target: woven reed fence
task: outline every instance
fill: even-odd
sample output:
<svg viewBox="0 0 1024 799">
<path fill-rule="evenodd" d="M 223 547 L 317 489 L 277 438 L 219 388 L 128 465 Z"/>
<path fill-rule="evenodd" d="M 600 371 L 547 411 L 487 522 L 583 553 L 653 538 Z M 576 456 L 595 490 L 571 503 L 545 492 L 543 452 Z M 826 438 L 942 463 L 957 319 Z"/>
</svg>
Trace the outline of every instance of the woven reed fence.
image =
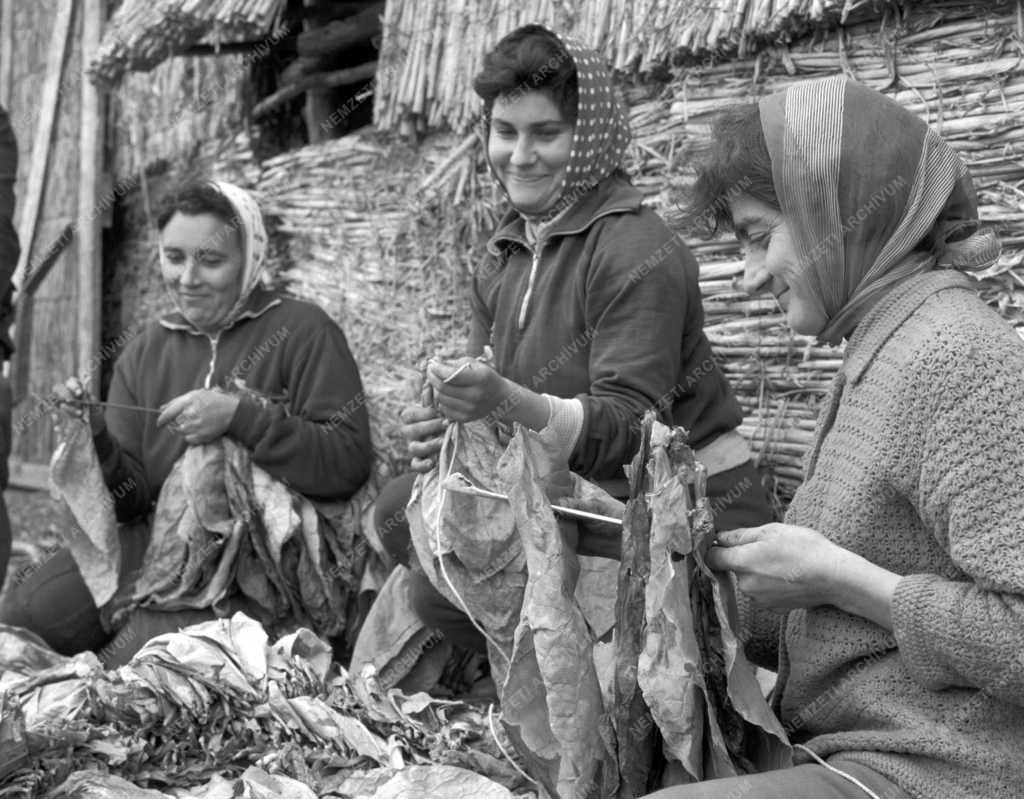
<svg viewBox="0 0 1024 799">
<path fill-rule="evenodd" d="M 396 434 L 398 410 L 414 398 L 417 369 L 429 353 L 459 350 L 468 325 L 467 290 L 470 272 L 501 206 L 478 149 L 470 139 L 434 134 L 416 151 L 369 133 L 309 147 L 266 161 L 249 184 L 266 195 L 265 206 L 289 235 L 290 267 L 282 276 L 293 293 L 320 302 L 342 323 L 359 361 L 367 389 L 376 440 L 387 462 L 394 464 L 403 454 Z M 1006 250 L 997 265 L 979 278 L 979 293 L 1013 323 L 1024 328 L 1024 195 L 1018 186 L 1023 177 L 1024 74 L 1017 48 L 1021 46 L 1017 4 L 998 4 L 993 12 L 963 2 L 935 4 L 892 27 L 879 19 L 743 59 L 705 62 L 680 70 L 668 85 L 641 84 L 626 88 L 634 139 L 629 158 L 636 185 L 670 222 L 680 219 L 676 204 L 689 181 L 694 148 L 705 135 L 712 112 L 723 106 L 781 88 L 792 81 L 844 72 L 890 94 L 937 127 L 970 164 L 981 193 L 983 218 L 1001 232 Z M 799 483 L 801 462 L 812 434 L 817 405 L 841 362 L 842 352 L 790 334 L 773 300 L 744 297 L 733 285 L 743 266 L 732 242 L 689 240 L 699 258 L 708 334 L 747 414 L 742 429 L 774 476 L 779 494 L 786 498 Z"/>
</svg>

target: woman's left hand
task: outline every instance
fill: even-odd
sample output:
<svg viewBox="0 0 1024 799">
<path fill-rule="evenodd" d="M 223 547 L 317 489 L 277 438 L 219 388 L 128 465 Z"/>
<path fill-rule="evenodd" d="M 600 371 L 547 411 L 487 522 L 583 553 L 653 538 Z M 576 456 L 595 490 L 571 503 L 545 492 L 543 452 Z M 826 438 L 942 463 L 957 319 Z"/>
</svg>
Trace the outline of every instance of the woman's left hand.
<svg viewBox="0 0 1024 799">
<path fill-rule="evenodd" d="M 157 420 L 157 427 L 168 425 L 171 431 L 182 436 L 187 444 L 194 445 L 207 443 L 223 435 L 227 430 L 239 403 L 238 395 L 212 389 L 197 389 L 186 393 L 171 400 L 161 408 L 161 413 Z"/>
<path fill-rule="evenodd" d="M 467 422 L 482 418 L 493 412 L 505 403 L 511 394 L 510 383 L 491 367 L 475 359 L 464 359 L 456 364 L 448 365 L 433 361 L 428 364 L 427 378 L 434 391 L 435 404 L 439 412 L 447 419 L 457 422 Z"/>
<path fill-rule="evenodd" d="M 790 610 L 829 604 L 836 604 L 841 572 L 853 553 L 833 543 L 820 533 L 810 528 L 778 523 L 774 523 L 755 528 L 741 528 L 718 533 L 716 545 L 711 548 L 706 559 L 708 566 L 717 571 L 733 571 L 737 578 L 737 587 L 758 604 L 778 610 Z"/>
</svg>

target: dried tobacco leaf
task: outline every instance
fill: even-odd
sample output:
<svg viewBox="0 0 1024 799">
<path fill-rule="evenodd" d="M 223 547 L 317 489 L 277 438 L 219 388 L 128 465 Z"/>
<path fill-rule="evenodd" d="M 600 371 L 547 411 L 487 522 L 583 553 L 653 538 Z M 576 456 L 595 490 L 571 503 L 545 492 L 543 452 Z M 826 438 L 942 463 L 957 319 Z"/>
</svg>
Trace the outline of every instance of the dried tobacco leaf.
<svg viewBox="0 0 1024 799">
<path fill-rule="evenodd" d="M 526 583 L 525 560 L 515 526 L 512 510 L 506 502 L 467 495 L 444 489 L 439 470 L 417 476 L 407 508 L 411 537 L 418 559 L 431 583 L 450 601 L 458 607 L 468 606 L 473 617 L 498 644 L 506 660 L 511 649 Z M 456 472 L 463 475 L 476 485 L 500 493 L 498 466 L 503 451 L 493 432 L 485 423 L 479 421 L 452 426 L 448 446 L 440 458 L 445 475 Z M 443 574 L 439 561 L 442 557 L 445 561 Z"/>
<path fill-rule="evenodd" d="M 499 473 L 505 485 L 527 561 L 528 575 L 520 625 L 516 632 L 516 649 L 527 646 L 527 638 L 532 639 L 534 661 L 541 681 L 550 731 L 558 746 L 557 796 L 581 798 L 615 796 L 619 781 L 611 726 L 607 716 L 593 658 L 594 637 L 574 596 L 579 571 L 576 553 L 566 545 L 564 534 L 552 510 L 545 486 L 552 474 L 560 478 L 566 470 L 557 453 L 538 435 L 520 426 L 499 463 Z M 519 660 L 514 652 L 502 699 L 507 702 L 509 684 L 515 679 Z M 538 686 L 531 686 L 532 693 L 539 694 Z"/>
<path fill-rule="evenodd" d="M 736 622 L 734 597 L 728 577 L 710 572 L 703 559 L 714 538 L 714 527 L 704 490 L 703 473 L 685 442 L 685 430 L 667 428 L 652 420 L 650 468 L 654 478 L 651 493 L 651 570 L 644 597 L 648 636 L 639 659 L 638 681 L 664 739 L 665 752 L 680 763 L 693 780 L 698 781 L 781 767 L 790 762 L 786 736 L 760 691 L 751 665 L 747 662 L 731 629 Z"/>
<path fill-rule="evenodd" d="M 117 592 L 121 558 L 120 543 L 112 501 L 102 502 L 98 498 L 110 498 L 96 454 L 89 423 L 83 419 L 72 419 L 67 422 L 67 435 L 54 452 L 50 464 L 50 479 L 51 491 L 65 502 L 77 526 L 66 538 L 66 543 L 97 606 L 102 608 Z"/>
<path fill-rule="evenodd" d="M 650 449 L 650 422 L 643 426 L 640 448 L 632 463 L 630 475 L 630 496 L 623 519 L 621 560 L 618 573 L 618 593 L 615 608 L 616 631 L 614 637 L 614 676 L 612 686 L 612 716 L 616 737 L 618 766 L 623 783 L 619 796 L 625 799 L 646 795 L 658 739 L 656 727 L 649 721 L 650 713 L 637 681 L 638 661 L 647 631 L 644 615 L 645 587 L 651 564 L 650 541 L 651 516 L 647 501 L 650 481 L 647 465 Z"/>
</svg>

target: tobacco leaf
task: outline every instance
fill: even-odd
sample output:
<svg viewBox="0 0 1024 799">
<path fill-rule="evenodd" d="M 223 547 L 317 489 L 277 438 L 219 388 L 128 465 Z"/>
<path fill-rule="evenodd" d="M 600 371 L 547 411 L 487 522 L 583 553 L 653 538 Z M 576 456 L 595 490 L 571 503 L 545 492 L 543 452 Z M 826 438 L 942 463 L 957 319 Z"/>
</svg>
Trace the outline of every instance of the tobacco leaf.
<svg viewBox="0 0 1024 799">
<path fill-rule="evenodd" d="M 464 769 L 448 765 L 414 765 L 395 771 L 390 778 L 382 782 L 377 778 L 367 784 L 366 778 L 352 778 L 351 782 L 342 783 L 336 790 L 343 795 L 349 795 L 354 799 L 411 799 L 415 797 L 444 797 L 448 799 L 513 799 L 513 794 L 505 787 L 487 778 Z"/>
<path fill-rule="evenodd" d="M 647 465 L 650 449 L 650 426 L 645 425 L 640 448 L 631 465 L 630 496 L 623 517 L 621 559 L 618 572 L 615 612 L 614 663 L 611 706 L 617 746 L 617 761 L 623 784 L 618 795 L 624 799 L 646 795 L 656 747 L 656 727 L 648 721 L 648 708 L 637 681 L 638 661 L 645 637 L 644 601 L 646 580 L 651 566 L 650 540 L 651 532 L 651 516 L 647 501 L 650 480 Z"/>
<path fill-rule="evenodd" d="M 350 667 L 354 673 L 361 674 L 369 666 L 385 689 L 400 685 L 409 692 L 428 690 L 436 684 L 451 652 L 451 646 L 447 640 L 436 641 L 437 633 L 424 625 L 413 604 L 410 593 L 410 570 L 398 565 L 389 576 L 369 611 L 356 640 Z"/>
<path fill-rule="evenodd" d="M 172 799 L 170 795 L 154 790 L 144 789 L 113 774 L 90 771 L 75 771 L 49 795 L 53 799 Z"/>
<path fill-rule="evenodd" d="M 752 665 L 746 660 L 732 630 L 736 623 L 735 602 L 729 580 L 708 570 L 703 558 L 714 538 L 713 522 L 703 490 L 703 476 L 685 442 L 685 431 L 651 421 L 651 492 L 650 574 L 645 591 L 646 642 L 638 661 L 638 681 L 662 736 L 666 754 L 681 765 L 692 780 L 699 781 L 786 766 L 790 761 L 787 737 L 761 693 Z"/>
<path fill-rule="evenodd" d="M 564 534 L 550 506 L 546 485 L 553 480 L 560 482 L 567 469 L 557 453 L 538 435 L 520 426 L 498 465 L 527 561 L 528 576 L 520 624 L 515 637 L 516 648 L 526 648 L 528 637 L 533 649 L 533 661 L 513 655 L 502 696 L 504 706 L 510 685 L 514 684 L 519 661 L 532 668 L 534 662 L 543 687 L 548 723 L 558 751 L 557 795 L 568 797 L 613 796 L 618 788 L 618 774 L 613 751 L 613 737 L 593 659 L 594 637 L 574 596 L 579 569 L 575 551 L 566 545 Z M 530 726 L 519 725 L 521 733 Z M 539 694 L 538 685 L 529 689 Z"/>
<path fill-rule="evenodd" d="M 420 564 L 431 583 L 455 606 L 468 608 L 472 617 L 486 630 L 507 658 L 511 648 L 526 582 L 525 561 L 511 509 L 507 502 L 468 495 L 445 489 L 439 469 L 417 476 L 407 508 L 411 537 Z M 501 493 L 496 467 L 503 450 L 491 429 L 480 421 L 453 426 L 440 459 L 445 473 L 458 472 L 478 486 Z"/>
<path fill-rule="evenodd" d="M 66 429 L 67 433 L 51 457 L 49 479 L 52 493 L 64 501 L 77 526 L 66 538 L 66 543 L 97 606 L 102 608 L 117 592 L 121 554 L 117 526 L 112 499 L 104 481 L 88 422 L 84 420 L 68 419 Z M 96 501 L 100 497 L 106 498 L 108 502 Z"/>
</svg>

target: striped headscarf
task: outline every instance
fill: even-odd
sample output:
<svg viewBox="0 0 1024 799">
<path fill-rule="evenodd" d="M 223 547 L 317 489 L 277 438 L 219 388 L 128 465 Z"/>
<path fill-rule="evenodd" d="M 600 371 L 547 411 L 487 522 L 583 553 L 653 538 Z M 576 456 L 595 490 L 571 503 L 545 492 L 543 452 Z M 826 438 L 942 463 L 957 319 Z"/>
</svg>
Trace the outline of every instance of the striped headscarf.
<svg viewBox="0 0 1024 799">
<path fill-rule="evenodd" d="M 562 214 L 606 178 L 622 167 L 625 155 L 631 136 L 624 112 L 616 96 L 611 73 L 599 54 L 575 39 L 560 37 L 548 30 L 562 45 L 576 70 L 578 87 L 577 114 L 571 149 L 564 180 L 556 202 L 537 223 L 543 225 Z M 491 114 L 485 113 L 481 134 L 486 154 Z M 507 188 L 502 184 L 488 158 L 492 173 L 507 195 Z"/>
<path fill-rule="evenodd" d="M 999 253 L 999 242 L 990 230 L 977 231 L 976 195 L 965 163 L 924 121 L 880 93 L 840 76 L 798 83 L 759 102 L 761 121 L 772 165 L 773 182 L 783 214 L 787 218 L 799 258 L 789 277 L 803 280 L 829 320 L 818 340 L 834 344 L 849 336 L 867 310 L 887 289 L 913 274 L 936 268 L 981 268 L 994 262 Z"/>
</svg>

